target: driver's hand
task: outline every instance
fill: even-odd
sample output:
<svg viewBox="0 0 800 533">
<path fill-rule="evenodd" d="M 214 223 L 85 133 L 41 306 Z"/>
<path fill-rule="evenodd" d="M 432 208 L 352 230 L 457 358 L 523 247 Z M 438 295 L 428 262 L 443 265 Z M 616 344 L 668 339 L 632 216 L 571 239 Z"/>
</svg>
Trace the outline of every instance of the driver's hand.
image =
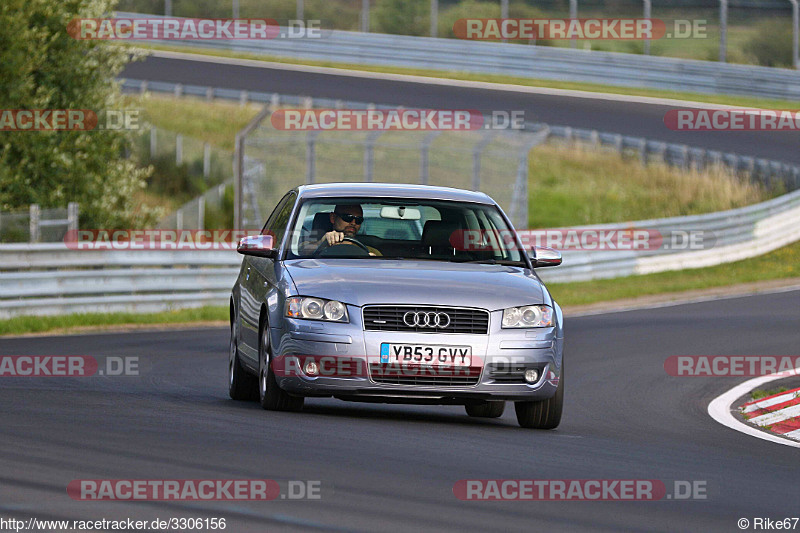
<svg viewBox="0 0 800 533">
<path fill-rule="evenodd" d="M 328 245 L 331 246 L 335 245 L 335 244 L 343 242 L 345 236 L 343 232 L 334 231 L 330 231 L 325 234 L 321 240 L 321 243 L 327 241 Z"/>
</svg>

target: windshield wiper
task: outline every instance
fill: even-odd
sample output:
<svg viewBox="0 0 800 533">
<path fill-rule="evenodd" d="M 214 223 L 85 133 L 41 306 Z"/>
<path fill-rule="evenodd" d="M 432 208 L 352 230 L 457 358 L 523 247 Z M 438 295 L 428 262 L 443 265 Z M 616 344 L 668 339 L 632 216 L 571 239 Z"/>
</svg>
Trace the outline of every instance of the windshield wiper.
<svg viewBox="0 0 800 533">
<path fill-rule="evenodd" d="M 461 261 L 459 262 L 470 264 L 485 264 L 496 265 L 494 264 L 513 266 L 527 266 L 524 261 L 507 260 L 499 259 L 501 260 L 493 259 L 484 259 L 482 260 L 475 260 Z"/>
</svg>

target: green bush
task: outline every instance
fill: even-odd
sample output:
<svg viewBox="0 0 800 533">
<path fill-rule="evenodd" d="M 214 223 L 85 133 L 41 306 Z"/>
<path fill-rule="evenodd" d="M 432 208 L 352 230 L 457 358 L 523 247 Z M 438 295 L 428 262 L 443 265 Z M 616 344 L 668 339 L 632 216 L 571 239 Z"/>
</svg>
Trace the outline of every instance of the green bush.
<svg viewBox="0 0 800 533">
<path fill-rule="evenodd" d="M 205 219 L 205 229 L 233 229 L 234 199 L 234 190 L 232 185 L 228 185 L 225 189 L 221 204 L 220 206 L 210 204 L 206 204 Z"/>
<path fill-rule="evenodd" d="M 774 67 L 792 67 L 792 28 L 790 20 L 776 19 L 768 19 L 757 24 L 757 32 L 743 47 L 745 52 L 754 56 L 760 65 Z"/>
<path fill-rule="evenodd" d="M 430 2 L 426 0 L 378 0 L 375 12 L 375 17 L 374 31 L 382 33 L 420 36 L 429 34 L 430 18 Z"/>
</svg>

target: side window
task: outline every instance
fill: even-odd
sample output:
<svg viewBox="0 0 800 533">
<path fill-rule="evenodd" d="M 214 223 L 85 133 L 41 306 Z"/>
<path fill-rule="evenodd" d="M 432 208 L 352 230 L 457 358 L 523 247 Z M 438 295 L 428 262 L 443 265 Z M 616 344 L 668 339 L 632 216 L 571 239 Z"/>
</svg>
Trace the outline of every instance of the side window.
<svg viewBox="0 0 800 533">
<path fill-rule="evenodd" d="M 290 192 L 279 202 L 262 231 L 262 234 L 272 234 L 274 237 L 274 242 L 276 246 L 280 244 L 287 229 L 287 225 L 293 208 L 295 204 L 296 196 L 295 192 Z"/>
</svg>

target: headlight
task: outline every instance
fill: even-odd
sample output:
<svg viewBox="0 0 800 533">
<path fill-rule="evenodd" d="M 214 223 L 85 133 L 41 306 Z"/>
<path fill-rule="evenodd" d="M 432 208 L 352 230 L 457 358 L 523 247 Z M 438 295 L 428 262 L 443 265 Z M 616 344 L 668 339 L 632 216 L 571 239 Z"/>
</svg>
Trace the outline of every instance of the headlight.
<svg viewBox="0 0 800 533">
<path fill-rule="evenodd" d="M 287 317 L 302 319 L 341 322 L 349 322 L 346 306 L 340 302 L 318 298 L 308 297 L 291 297 L 286 300 L 285 313 Z"/>
<path fill-rule="evenodd" d="M 514 307 L 505 309 L 503 313 L 502 328 L 522 328 L 549 327 L 553 326 L 553 310 L 549 306 L 543 305 L 530 305 L 532 306 Z"/>
</svg>

